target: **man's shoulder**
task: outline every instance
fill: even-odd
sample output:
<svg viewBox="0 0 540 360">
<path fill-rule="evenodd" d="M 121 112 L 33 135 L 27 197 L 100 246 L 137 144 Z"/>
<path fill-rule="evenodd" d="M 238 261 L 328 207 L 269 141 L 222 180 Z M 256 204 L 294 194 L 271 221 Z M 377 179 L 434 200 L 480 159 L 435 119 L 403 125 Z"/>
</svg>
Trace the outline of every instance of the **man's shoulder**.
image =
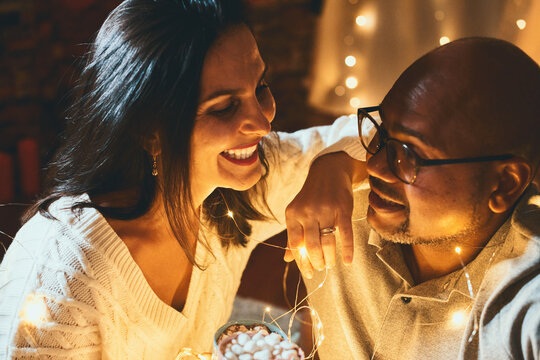
<svg viewBox="0 0 540 360">
<path fill-rule="evenodd" d="M 526 191 L 517 205 L 512 216 L 512 228 L 521 234 L 524 238 L 529 239 L 534 242 L 539 246 L 540 242 L 540 193 L 535 185 L 531 185 Z"/>
</svg>

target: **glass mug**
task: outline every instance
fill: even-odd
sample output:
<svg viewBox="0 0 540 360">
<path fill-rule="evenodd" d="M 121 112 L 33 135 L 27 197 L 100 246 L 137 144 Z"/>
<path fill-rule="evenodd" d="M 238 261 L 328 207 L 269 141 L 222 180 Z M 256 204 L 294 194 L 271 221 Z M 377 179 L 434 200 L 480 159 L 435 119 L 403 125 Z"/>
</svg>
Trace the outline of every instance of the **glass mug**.
<svg viewBox="0 0 540 360">
<path fill-rule="evenodd" d="M 284 340 L 288 340 L 288 338 L 284 332 L 277 326 L 269 323 L 255 320 L 241 320 L 227 323 L 221 327 L 217 330 L 214 336 L 213 343 L 214 355 L 213 359 L 224 360 L 228 360 L 222 352 L 222 348 L 228 343 L 238 336 L 238 334 L 230 335 L 226 335 L 219 341 L 222 335 L 230 326 L 235 325 L 243 325 L 249 328 L 253 328 L 259 325 L 267 328 L 271 332 L 279 334 Z M 298 347 L 298 360 L 304 360 L 304 355 L 301 349 Z"/>
</svg>

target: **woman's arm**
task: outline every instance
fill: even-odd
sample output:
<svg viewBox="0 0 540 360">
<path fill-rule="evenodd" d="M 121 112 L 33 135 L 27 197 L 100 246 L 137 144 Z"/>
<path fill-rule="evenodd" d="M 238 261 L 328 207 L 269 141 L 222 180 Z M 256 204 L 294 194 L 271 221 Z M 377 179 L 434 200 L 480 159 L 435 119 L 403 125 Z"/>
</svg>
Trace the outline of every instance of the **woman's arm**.
<svg viewBox="0 0 540 360">
<path fill-rule="evenodd" d="M 358 138 L 357 122 L 355 117 L 344 116 L 336 120 L 332 125 L 316 127 L 298 131 L 293 133 L 275 133 L 266 140 L 270 144 L 266 148 L 267 157 L 269 162 L 269 173 L 266 180 L 267 192 L 267 204 L 277 221 L 263 222 L 254 222 L 252 239 L 262 241 L 281 231 L 289 224 L 289 219 L 293 220 L 293 215 L 288 215 L 286 222 L 285 209 L 303 187 L 312 163 L 318 158 L 322 159 L 332 153 L 346 153 L 357 159 L 365 160 L 365 151 Z M 345 164 L 341 162 L 330 165 L 337 170 L 335 172 L 329 167 L 322 166 L 321 172 L 326 176 L 312 176 L 311 186 L 317 189 L 311 205 L 312 219 L 324 221 L 327 216 L 326 212 L 321 211 L 321 207 L 330 205 L 316 200 L 323 198 L 331 199 L 338 187 L 350 187 L 334 176 Z M 318 218 L 319 213 L 325 218 Z"/>
<path fill-rule="evenodd" d="M 311 278 L 313 274 L 313 268 L 320 270 L 333 267 L 336 261 L 336 234 L 341 243 L 343 261 L 348 264 L 352 263 L 354 246 L 352 232 L 353 188 L 367 178 L 364 161 L 355 160 L 344 152 L 336 152 L 317 158 L 312 164 L 307 178 L 301 190 L 291 203 L 287 206 L 286 215 L 288 242 L 288 247 L 293 250 L 288 250 L 285 255 L 285 261 L 296 260 L 301 271 L 306 277 Z M 319 230 L 327 227 L 335 227 L 338 231 L 333 234 L 321 235 Z M 305 247 L 307 251 L 307 256 L 300 253 L 299 248 Z"/>
</svg>

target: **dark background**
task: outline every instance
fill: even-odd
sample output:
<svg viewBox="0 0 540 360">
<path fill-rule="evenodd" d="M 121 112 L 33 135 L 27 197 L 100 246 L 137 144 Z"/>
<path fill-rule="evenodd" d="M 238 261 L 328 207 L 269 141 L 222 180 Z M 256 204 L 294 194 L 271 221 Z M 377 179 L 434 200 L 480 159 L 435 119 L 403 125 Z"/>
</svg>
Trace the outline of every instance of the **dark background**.
<svg viewBox="0 0 540 360">
<path fill-rule="evenodd" d="M 32 202 L 39 190 L 42 169 L 56 149 L 64 123 L 63 114 L 69 103 L 69 92 L 79 71 L 78 60 L 110 11 L 119 4 L 118 0 L 2 0 L 0 4 L 0 205 L 0 240 L 7 246 L 20 225 L 20 216 L 28 204 Z M 321 6 L 321 0 L 249 0 L 248 15 L 263 58 L 269 64 L 268 79 L 277 104 L 277 114 L 272 126 L 276 130 L 291 131 L 310 126 L 329 123 L 334 119 L 332 115 L 318 113 L 306 104 L 314 36 Z M 282 289 L 282 278 L 285 265 L 282 259 L 282 250 L 260 246 L 254 252 L 244 276 L 240 294 L 260 299 L 276 305 L 286 306 Z M 289 273 L 287 287 L 294 291 L 298 278 L 297 268 L 293 265 Z M 282 234 L 271 240 L 275 244 L 285 245 L 285 236 Z M 0 248 L 0 260 L 5 250 Z M 293 302 L 293 291 L 288 298 Z"/>
</svg>

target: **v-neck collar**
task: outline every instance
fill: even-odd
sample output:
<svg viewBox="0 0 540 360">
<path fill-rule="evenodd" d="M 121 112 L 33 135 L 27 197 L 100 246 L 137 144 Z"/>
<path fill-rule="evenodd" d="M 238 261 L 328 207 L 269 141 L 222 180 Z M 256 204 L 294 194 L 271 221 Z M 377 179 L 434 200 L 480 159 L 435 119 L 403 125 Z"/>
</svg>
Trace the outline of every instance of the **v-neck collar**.
<svg viewBox="0 0 540 360">
<path fill-rule="evenodd" d="M 99 211 L 92 208 L 83 208 L 80 214 L 74 213 L 70 210 L 72 204 L 83 201 L 89 201 L 89 196 L 85 194 L 77 197 L 59 199 L 51 208 L 54 212 L 54 216 L 71 227 L 82 236 L 88 239 L 89 243 L 96 247 L 105 257 L 109 259 L 118 272 L 133 295 L 134 301 L 140 308 L 143 314 L 153 323 L 165 330 L 174 331 L 182 328 L 182 323 L 194 316 L 193 309 L 197 306 L 194 297 L 198 292 L 198 287 L 201 283 L 200 278 L 203 271 L 194 265 L 191 273 L 186 302 L 181 312 L 161 300 L 152 289 L 144 276 L 143 272 L 133 259 L 127 247 Z M 199 263 L 205 263 L 208 258 L 208 251 L 205 246 L 196 246 L 195 257 Z"/>
</svg>

